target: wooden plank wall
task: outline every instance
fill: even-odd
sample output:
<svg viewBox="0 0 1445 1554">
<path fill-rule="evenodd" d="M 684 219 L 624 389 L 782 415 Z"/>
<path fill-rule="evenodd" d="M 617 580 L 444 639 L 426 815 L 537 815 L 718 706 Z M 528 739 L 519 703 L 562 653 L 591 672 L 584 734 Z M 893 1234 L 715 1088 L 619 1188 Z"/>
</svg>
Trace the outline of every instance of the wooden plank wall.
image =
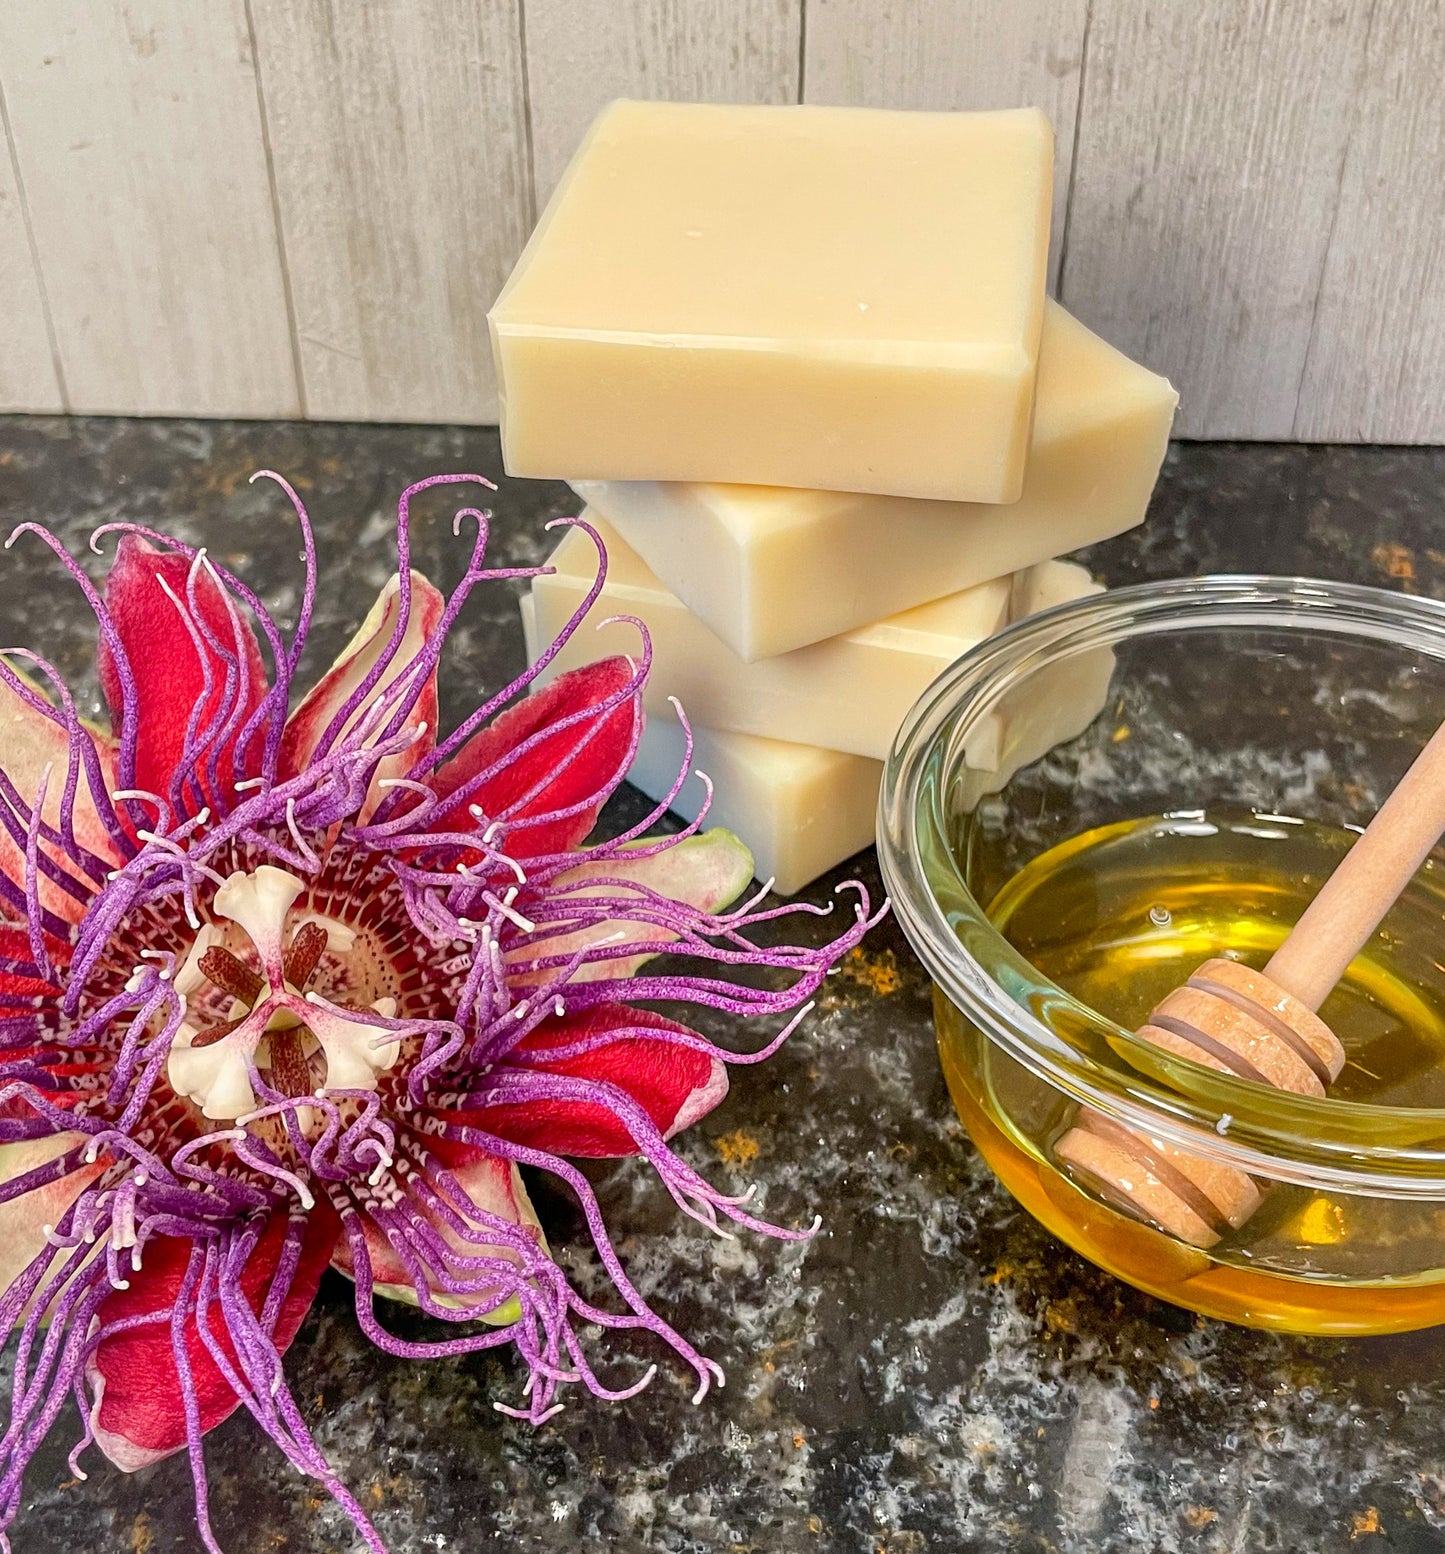
<svg viewBox="0 0 1445 1554">
<path fill-rule="evenodd" d="M 13 0 L 0 7 L 0 73 L 12 154 L 19 172 L 68 405 L 75 410 L 153 414 L 295 415 L 299 404 L 244 0 L 125 0 L 124 4 L 92 4 L 87 0 Z"/>
<path fill-rule="evenodd" d="M 613 95 L 940 108 L 1041 104 L 1054 120 L 1059 146 L 1051 285 L 1078 316 L 1180 385 L 1183 436 L 1445 442 L 1445 108 L 1445 0 L 726 0 L 5 0 L 0 15 L 0 409 L 488 422 L 497 413 L 484 314 L 594 110 Z"/>
<path fill-rule="evenodd" d="M 487 422 L 497 415 L 485 312 L 530 231 L 532 217 L 524 76 L 519 48 L 520 0 L 430 0 L 357 4 L 355 0 L 251 0 L 281 238 L 289 273 L 300 373 L 307 412 L 317 418 Z"/>
<path fill-rule="evenodd" d="M 55 411 L 64 407 L 47 321 L 48 314 L 41 288 L 39 270 L 30 242 L 18 170 L 9 154 L 0 156 L 0 297 L 5 298 L 0 346 L 0 411 L 23 409 Z"/>
</svg>

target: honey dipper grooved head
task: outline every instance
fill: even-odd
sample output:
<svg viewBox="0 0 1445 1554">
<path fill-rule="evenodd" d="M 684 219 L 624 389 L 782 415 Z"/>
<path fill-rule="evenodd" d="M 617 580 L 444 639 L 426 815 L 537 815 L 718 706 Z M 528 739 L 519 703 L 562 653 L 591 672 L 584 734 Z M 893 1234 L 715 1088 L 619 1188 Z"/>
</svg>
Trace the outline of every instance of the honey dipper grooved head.
<svg viewBox="0 0 1445 1554">
<path fill-rule="evenodd" d="M 1204 963 L 1187 982 L 1163 999 L 1138 1034 L 1155 1045 L 1221 1071 L 1297 1093 L 1322 1097 L 1343 1066 L 1345 1054 L 1337 1038 L 1321 1018 L 1264 974 L 1230 960 L 1216 959 Z"/>
<path fill-rule="evenodd" d="M 1159 1138 L 1124 1126 L 1091 1109 L 1081 1106 L 1074 1125 L 1056 1144 L 1055 1155 L 1072 1176 L 1115 1209 L 1153 1224 L 1182 1241 L 1205 1249 L 1249 1218 L 1262 1201 L 1259 1189 L 1248 1175 L 1233 1168 L 1201 1157 Z"/>
<path fill-rule="evenodd" d="M 1346 1055 L 1336 1036 L 1318 1015 L 1263 974 L 1231 960 L 1215 959 L 1207 962 L 1159 1004 L 1137 1035 L 1162 1049 L 1213 1069 L 1300 1094 L 1322 1097 L 1343 1066 Z M 1114 1208 L 1157 1226 L 1180 1240 L 1205 1249 L 1244 1223 L 1260 1204 L 1260 1190 L 1248 1175 L 1116 1122 L 1089 1108 L 1081 1108 L 1074 1125 L 1055 1145 L 1055 1155 L 1070 1173 Z"/>
</svg>

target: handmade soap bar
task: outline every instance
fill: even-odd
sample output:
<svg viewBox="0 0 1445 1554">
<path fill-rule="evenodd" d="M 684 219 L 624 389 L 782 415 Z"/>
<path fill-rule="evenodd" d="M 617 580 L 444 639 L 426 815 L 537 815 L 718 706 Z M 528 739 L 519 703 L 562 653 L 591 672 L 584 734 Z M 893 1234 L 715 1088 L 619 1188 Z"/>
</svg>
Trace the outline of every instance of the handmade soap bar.
<svg viewBox="0 0 1445 1554">
<path fill-rule="evenodd" d="M 971 805 L 982 795 L 1000 790 L 1019 771 L 1046 755 L 1052 748 L 1082 734 L 1107 706 L 1116 657 L 1109 647 L 1087 647 L 1026 677 L 997 709 L 989 725 L 988 738 L 998 746 L 993 772 L 972 770 L 965 774 L 959 801 Z M 1054 560 L 1016 574 L 1011 583 L 1010 621 L 1017 621 L 1072 600 L 1104 591 L 1080 565 Z"/>
<path fill-rule="evenodd" d="M 1073 600 L 1106 592 L 1103 585 L 1095 582 L 1087 569 L 1077 563 L 1054 559 L 1017 572 L 1010 580 L 1009 622 L 1013 623 Z"/>
<path fill-rule="evenodd" d="M 1011 580 L 999 579 L 781 656 L 746 664 L 671 594 L 606 522 L 588 512 L 606 545 L 610 570 L 593 618 L 628 614 L 643 619 L 653 637 L 654 665 L 647 693 L 648 711 L 667 712 L 669 695 L 681 699 L 690 718 L 707 727 L 756 734 L 882 759 L 902 718 L 919 694 L 949 663 L 1007 621 Z M 533 581 L 539 639 L 550 642 L 583 600 L 596 572 L 596 549 L 585 532 L 573 528 L 548 560 L 556 572 Z M 608 652 L 636 651 L 637 633 L 620 622 L 595 632 L 583 627 L 554 662 L 555 669 L 569 667 Z"/>
<path fill-rule="evenodd" d="M 601 113 L 567 171 L 489 317 L 501 393 L 504 464 L 512 476 L 708 480 L 874 491 L 919 497 L 1008 503 L 1020 495 L 1034 390 L 1049 230 L 1053 145 L 1047 120 L 1035 109 L 980 113 L 915 113 L 811 106 L 757 107 L 617 101 Z"/>
<path fill-rule="evenodd" d="M 868 758 L 791 742 L 694 726 L 694 769 L 706 772 L 717 786 L 707 822 L 734 830 L 752 849 L 760 878 L 773 878 L 777 889 L 791 894 L 873 842 L 882 763 Z M 997 715 L 968 745 L 964 762 L 975 770 L 965 779 L 987 793 L 1006 781 L 1005 747 L 1015 762 L 1037 759 L 1053 744 L 1073 736 L 1100 710 L 1112 657 L 1106 653 L 1104 684 L 1095 676 L 1058 676 L 1013 710 L 1019 726 L 1011 731 Z M 650 715 L 628 780 L 656 801 L 666 798 L 677 778 L 686 746 L 681 726 L 670 708 Z M 1080 565 L 1052 561 L 1020 573 L 1011 591 L 1010 618 L 1100 590 Z M 672 810 L 690 820 L 697 816 L 706 789 L 694 776 L 672 800 Z M 534 600 L 528 595 L 521 602 L 528 660 L 535 662 L 546 643 L 538 633 Z"/>
<path fill-rule="evenodd" d="M 1021 500 L 1007 507 L 764 486 L 675 482 L 574 481 L 575 490 L 643 557 L 662 582 L 741 657 L 748 660 L 779 654 L 1122 532 L 1142 521 L 1166 447 L 1177 396 L 1166 380 L 1129 360 L 1051 302 L 1045 311 L 1032 442 Z"/>
<path fill-rule="evenodd" d="M 693 772 L 671 803 L 672 810 L 688 820 L 696 819 L 708 789 L 695 773 L 705 772 L 716 787 L 705 825 L 726 827 L 741 837 L 753 853 L 758 877 L 773 880 L 776 890 L 791 895 L 840 862 L 873 844 L 882 763 L 868 758 L 790 742 L 694 727 Z M 687 746 L 681 724 L 670 712 L 650 714 L 628 780 L 655 801 L 666 799 L 678 776 Z M 540 655 L 531 597 L 521 601 L 529 661 Z"/>
<path fill-rule="evenodd" d="M 759 879 L 772 879 L 776 890 L 791 895 L 842 861 L 873 845 L 883 763 L 860 756 L 756 736 L 694 728 L 694 767 L 712 779 L 716 789 L 705 825 L 722 825 L 744 839 L 753 853 Z M 686 747 L 682 727 L 674 717 L 650 717 L 628 780 L 657 801 L 665 797 L 675 779 Z M 705 795 L 705 785 L 693 776 L 672 803 L 673 810 L 690 820 L 696 817 Z"/>
</svg>

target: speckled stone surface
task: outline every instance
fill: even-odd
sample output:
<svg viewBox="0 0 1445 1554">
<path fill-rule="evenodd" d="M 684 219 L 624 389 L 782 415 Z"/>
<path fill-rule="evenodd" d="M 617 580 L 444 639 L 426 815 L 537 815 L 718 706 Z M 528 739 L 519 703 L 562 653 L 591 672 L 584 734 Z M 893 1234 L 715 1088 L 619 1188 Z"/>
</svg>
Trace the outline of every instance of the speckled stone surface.
<svg viewBox="0 0 1445 1554">
<path fill-rule="evenodd" d="M 601 1194 L 639 1287 L 728 1369 L 728 1387 L 696 1410 L 670 1367 L 639 1400 L 609 1408 L 575 1393 L 565 1414 L 536 1432 L 490 1409 L 517 1388 L 518 1368 L 500 1357 L 417 1365 L 375 1354 L 355 1329 L 347 1285 L 330 1275 L 287 1361 L 294 1388 L 321 1441 L 395 1550 L 755 1551 L 759 1554 L 1030 1554 L 1034 1551 L 1445 1551 L 1445 1331 L 1363 1342 L 1281 1339 L 1199 1320 L 1126 1289 L 1051 1241 L 997 1189 L 953 1117 L 935 1059 L 926 982 L 891 923 L 832 979 L 814 1020 L 766 1069 L 738 1072 L 730 1099 L 681 1144 L 685 1155 L 722 1185 L 758 1183 L 767 1213 L 789 1221 L 822 1211 L 825 1231 L 808 1247 L 710 1239 L 631 1163 L 598 1171 Z M 314 641 L 317 665 L 343 643 L 391 568 L 393 499 L 406 481 L 446 468 L 501 475 L 494 433 L 443 429 L 14 419 L 0 422 L 0 515 L 48 521 L 75 546 L 96 522 L 138 518 L 206 543 L 249 576 L 283 617 L 295 600 L 297 544 L 276 491 L 245 480 L 264 464 L 295 479 L 317 520 L 326 578 Z M 1087 557 L 1114 584 L 1205 570 L 1299 571 L 1445 595 L 1445 451 L 1211 446 L 1173 450 L 1147 526 Z M 72 1482 L 64 1461 L 77 1423 L 69 1417 L 36 1461 L 13 1542 L 18 1554 L 166 1553 L 197 1548 L 183 1460 L 122 1476 L 89 1453 L 87 1484 Z M 216 1529 L 228 1550 L 345 1551 L 355 1546 L 344 1517 L 289 1471 L 243 1416 L 213 1434 L 208 1457 Z M 38 645 L 93 694 L 83 605 L 31 541 L 6 554 L 0 576 L 4 639 Z M 444 718 L 516 671 L 523 660 L 512 591 L 496 585 L 469 610 L 444 669 Z M 496 553 L 521 563 L 544 554 L 543 521 L 573 505 L 559 485 L 503 481 L 496 499 Z M 419 506 L 416 563 L 446 584 L 463 560 L 441 501 Z M 561 1194 L 537 1192 L 554 1247 L 588 1279 L 578 1216 Z M 871 853 L 836 873 L 878 884 Z M 392 1326 L 419 1335 L 428 1324 L 403 1312 Z"/>
</svg>

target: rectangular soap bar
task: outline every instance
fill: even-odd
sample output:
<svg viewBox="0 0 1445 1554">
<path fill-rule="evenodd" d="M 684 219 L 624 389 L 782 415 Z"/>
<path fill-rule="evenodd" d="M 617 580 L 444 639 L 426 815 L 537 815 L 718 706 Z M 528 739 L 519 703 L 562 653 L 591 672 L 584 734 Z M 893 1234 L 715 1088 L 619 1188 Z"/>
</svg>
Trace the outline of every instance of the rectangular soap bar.
<svg viewBox="0 0 1445 1554">
<path fill-rule="evenodd" d="M 752 850 L 759 879 L 772 879 L 777 890 L 792 895 L 837 864 L 874 844 L 876 813 L 883 763 L 867 758 L 779 740 L 693 727 L 693 772 L 705 772 L 714 782 L 714 796 L 705 825 L 732 829 Z M 678 776 L 686 747 L 681 723 L 670 713 L 650 714 L 628 780 L 656 802 L 666 798 Z M 708 790 L 694 774 L 671 802 L 673 811 L 690 821 L 696 818 Z M 529 661 L 540 655 L 532 598 L 521 601 Z"/>
<path fill-rule="evenodd" d="M 1033 433 L 1022 498 L 1009 506 L 757 486 L 687 482 L 573 481 L 577 493 L 608 520 L 665 584 L 740 657 L 749 661 L 781 653 L 1120 533 L 1142 521 L 1165 452 L 1177 396 L 1166 380 L 1134 363 L 1050 301 L 1044 317 Z"/>
<path fill-rule="evenodd" d="M 874 842 L 881 761 L 809 745 L 694 726 L 694 769 L 706 772 L 716 786 L 708 823 L 733 829 L 752 849 L 760 878 L 773 878 L 777 889 L 790 895 Z M 1104 707 L 1113 657 L 1107 650 L 1095 650 L 1033 679 L 1027 696 L 1011 701 L 1007 718 L 994 716 L 986 730 L 969 742 L 965 783 L 973 800 L 1002 786 L 1018 768 L 1080 732 Z M 650 714 L 628 780 L 656 801 L 667 797 L 680 769 L 686 740 L 672 708 Z M 1102 590 L 1078 564 L 1050 561 L 1019 574 L 1011 587 L 1009 620 Z M 534 599 L 524 595 L 521 606 L 528 660 L 535 663 L 547 641 L 539 634 Z M 693 777 L 673 799 L 672 810 L 689 820 L 696 818 L 706 789 Z"/>
<path fill-rule="evenodd" d="M 746 664 L 669 592 L 607 523 L 590 512 L 583 515 L 596 526 L 608 549 L 608 579 L 591 619 L 628 614 L 643 619 L 653 638 L 654 665 L 645 702 L 649 712 L 667 712 L 669 695 L 680 698 L 691 720 L 710 728 L 749 733 L 884 759 L 902 718 L 923 690 L 949 663 L 1007 622 L 1011 580 L 999 579 L 783 655 Z M 540 641 L 553 640 L 582 601 L 596 573 L 596 550 L 586 533 L 573 528 L 548 560 L 556 574 L 534 578 L 532 589 Z M 620 622 L 595 632 L 584 625 L 554 662 L 562 669 L 613 652 L 637 652 L 637 633 Z"/>
<path fill-rule="evenodd" d="M 795 893 L 839 863 L 874 844 L 882 761 L 790 742 L 694 727 L 694 770 L 707 773 L 716 786 L 706 824 L 724 826 L 742 838 L 754 854 L 756 874 L 786 895 Z M 656 801 L 665 798 L 677 774 L 686 747 L 681 725 L 674 717 L 650 717 L 628 780 Z M 695 819 L 705 795 L 705 785 L 693 777 L 673 801 L 672 810 L 689 820 Z"/>
<path fill-rule="evenodd" d="M 958 795 L 967 808 L 982 796 L 1002 789 L 1019 771 L 1046 756 L 1054 748 L 1083 734 L 1108 706 L 1115 661 L 1111 648 L 1089 647 L 1035 670 L 1021 681 L 997 708 L 983 742 L 992 746 L 996 755 L 991 763 L 968 763 L 976 768 L 965 773 Z M 1080 565 L 1054 560 L 1016 574 L 1011 584 L 1010 621 L 1017 621 L 1075 599 L 1105 591 Z M 992 763 L 994 770 L 977 770 Z"/>
<path fill-rule="evenodd" d="M 1052 559 L 1015 573 L 1010 580 L 1009 622 L 1013 623 L 1052 608 L 1082 598 L 1101 594 L 1106 591 L 1103 585 L 1094 580 L 1088 570 L 1078 563 L 1057 559 Z"/>
<path fill-rule="evenodd" d="M 773 878 L 776 889 L 790 895 L 874 843 L 882 762 L 800 744 L 694 727 L 693 770 L 706 772 L 716 785 L 707 823 L 725 826 L 740 836 L 753 851 L 759 878 Z M 965 759 L 977 774 L 970 779 L 992 792 L 1021 768 L 1082 731 L 1103 710 L 1113 658 L 1107 650 L 1093 650 L 1064 667 L 1046 672 L 992 729 L 969 741 Z M 681 724 L 671 714 L 650 716 L 628 780 L 656 801 L 665 798 L 675 782 L 686 748 Z M 1051 560 L 1017 574 L 1011 594 L 1010 620 L 1103 590 L 1080 565 Z M 690 821 L 696 817 L 706 791 L 702 783 L 690 780 L 673 801 L 672 809 Z M 528 632 L 529 657 L 536 658 L 535 625 Z M 524 618 L 532 601 L 524 600 Z"/>
<path fill-rule="evenodd" d="M 558 478 L 704 480 L 870 491 L 922 498 L 1011 503 L 1022 489 L 1042 316 L 1052 179 L 1053 135 L 1042 112 L 924 113 L 813 106 L 732 106 L 619 101 L 604 110 L 587 134 L 488 318 L 500 387 L 504 462 L 510 475 Z"/>
</svg>

